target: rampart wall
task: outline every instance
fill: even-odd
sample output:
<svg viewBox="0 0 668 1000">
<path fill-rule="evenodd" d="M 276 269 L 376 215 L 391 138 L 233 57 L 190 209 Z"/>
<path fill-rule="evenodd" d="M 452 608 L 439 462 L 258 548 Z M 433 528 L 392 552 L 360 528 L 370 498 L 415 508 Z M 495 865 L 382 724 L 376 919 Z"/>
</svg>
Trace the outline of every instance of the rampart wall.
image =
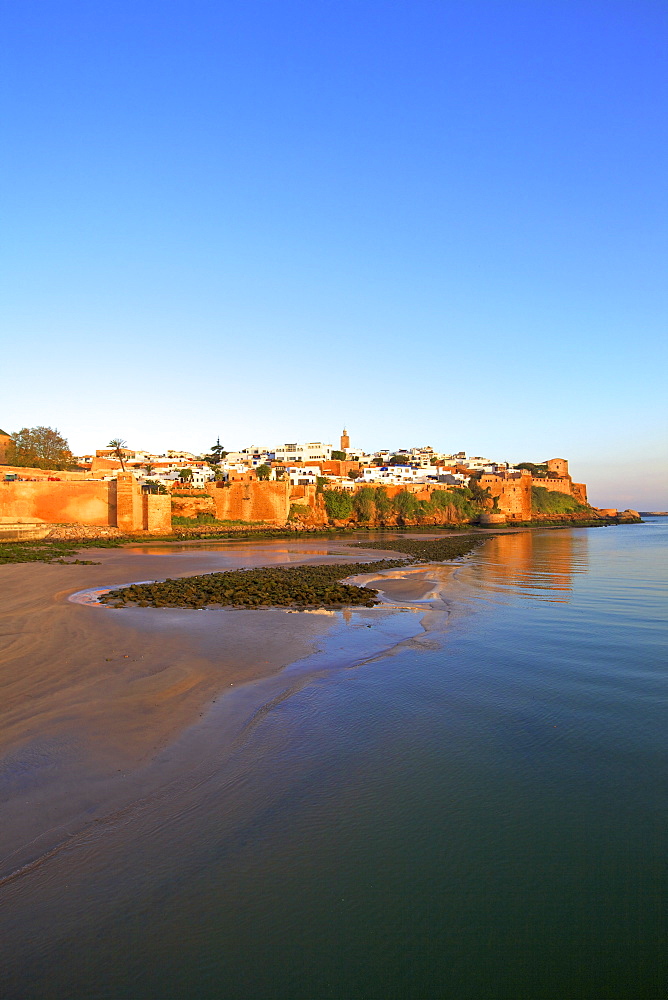
<svg viewBox="0 0 668 1000">
<path fill-rule="evenodd" d="M 572 495 L 582 503 L 586 504 L 588 503 L 587 496 L 587 489 L 586 484 L 571 482 L 572 491 Z"/>
<path fill-rule="evenodd" d="M 532 498 L 531 489 L 533 480 L 529 472 L 521 475 L 505 474 L 501 475 L 491 474 L 482 474 L 479 480 L 480 488 L 489 489 L 490 496 L 497 499 L 497 504 L 500 511 L 505 514 L 508 520 L 530 520 L 532 515 Z"/>
<path fill-rule="evenodd" d="M 545 477 L 532 477 L 532 485 L 536 487 L 542 487 L 554 492 L 558 492 L 567 495 L 572 496 L 579 501 L 586 504 L 587 502 L 587 491 L 586 484 L 580 483 L 574 483 L 569 476 L 549 476 Z"/>
<path fill-rule="evenodd" d="M 215 517 L 220 520 L 260 521 L 280 526 L 287 523 L 290 509 L 290 486 L 288 481 L 258 481 L 245 483 L 208 483 L 204 489 L 213 497 L 215 508 Z"/>
<path fill-rule="evenodd" d="M 102 527 L 115 526 L 128 533 L 147 531 L 163 534 L 171 532 L 171 497 L 167 495 L 144 494 L 130 473 L 118 477 L 117 481 L 86 480 L 82 481 L 56 481 L 8 482 L 0 481 L 0 517 L 5 523 L 11 521 L 30 521 L 54 524 L 75 524 Z"/>
<path fill-rule="evenodd" d="M 103 481 L 53 482 L 44 480 L 32 482 L 0 482 L 0 517 L 6 519 L 43 521 L 49 523 L 72 523 L 102 526 L 116 525 L 116 483 Z"/>
<path fill-rule="evenodd" d="M 290 487 L 290 504 L 308 508 L 309 513 L 305 516 L 300 515 L 299 520 L 306 524 L 313 526 L 325 526 L 328 522 L 323 495 L 317 492 L 316 484 L 307 484 Z"/>
<path fill-rule="evenodd" d="M 173 515 L 178 517 L 195 518 L 200 514 L 209 514 L 216 517 L 216 508 L 213 497 L 209 494 L 204 495 L 199 491 L 191 496 L 186 495 L 180 496 L 172 494 L 169 498 L 171 502 L 171 510 Z"/>
<path fill-rule="evenodd" d="M 17 467 L 6 465 L 0 465 L 0 481 L 7 475 L 16 475 L 22 480 L 45 480 L 50 478 L 57 479 L 64 481 L 81 481 L 86 479 L 90 479 L 90 473 L 78 470 L 45 470 L 40 468 L 28 467 Z"/>
<path fill-rule="evenodd" d="M 532 485 L 536 487 L 542 487 L 554 492 L 557 492 L 568 495 L 572 495 L 571 478 L 563 477 L 547 476 L 549 477 L 532 477 Z"/>
<path fill-rule="evenodd" d="M 170 495 L 142 493 L 142 529 L 153 534 L 167 534 L 172 532 L 172 504 Z"/>
</svg>

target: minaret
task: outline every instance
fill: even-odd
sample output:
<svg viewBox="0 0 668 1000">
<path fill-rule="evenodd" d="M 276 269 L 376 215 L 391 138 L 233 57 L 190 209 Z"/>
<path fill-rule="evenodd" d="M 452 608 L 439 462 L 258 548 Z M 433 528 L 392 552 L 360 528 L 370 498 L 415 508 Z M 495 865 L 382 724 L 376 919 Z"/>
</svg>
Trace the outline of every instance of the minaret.
<svg viewBox="0 0 668 1000">
<path fill-rule="evenodd" d="M 340 440 L 340 451 L 346 451 L 350 446 L 350 439 L 347 431 L 344 427 Z"/>
</svg>

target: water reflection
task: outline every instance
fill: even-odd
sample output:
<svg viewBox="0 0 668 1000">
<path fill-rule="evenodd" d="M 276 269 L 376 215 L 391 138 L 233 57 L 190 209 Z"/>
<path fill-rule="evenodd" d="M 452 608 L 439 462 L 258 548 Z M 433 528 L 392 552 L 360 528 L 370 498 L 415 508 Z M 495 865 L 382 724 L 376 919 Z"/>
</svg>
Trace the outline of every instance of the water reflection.
<svg viewBox="0 0 668 1000">
<path fill-rule="evenodd" d="M 566 529 L 557 531 L 532 531 L 494 536 L 485 545 L 484 560 L 475 560 L 468 564 L 462 574 L 465 581 L 496 593 L 510 592 L 529 598 L 568 604 L 573 587 L 573 576 L 587 572 L 589 561 L 587 532 Z"/>
<path fill-rule="evenodd" d="M 303 548 L 278 546 L 270 542 L 261 544 L 241 545 L 237 542 L 215 542 L 205 541 L 196 543 L 159 545 L 141 545 L 129 546 L 125 551 L 135 554 L 159 555 L 190 554 L 203 550 L 209 552 L 220 552 L 226 554 L 240 554 L 246 555 L 260 553 L 273 561 L 287 559 L 294 554 L 299 557 L 308 556 L 326 556 L 332 554 L 332 550 L 327 548 L 313 548 L 308 546 Z"/>
</svg>

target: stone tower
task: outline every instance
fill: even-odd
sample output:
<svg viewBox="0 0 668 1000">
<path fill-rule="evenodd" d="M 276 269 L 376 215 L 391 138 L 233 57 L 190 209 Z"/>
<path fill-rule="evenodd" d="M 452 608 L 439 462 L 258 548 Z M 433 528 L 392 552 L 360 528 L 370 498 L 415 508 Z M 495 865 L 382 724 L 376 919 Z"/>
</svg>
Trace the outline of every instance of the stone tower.
<svg viewBox="0 0 668 1000">
<path fill-rule="evenodd" d="M 347 431 L 344 427 L 340 440 L 340 451 L 346 451 L 350 446 L 350 439 Z"/>
<path fill-rule="evenodd" d="M 560 477 L 568 477 L 569 473 L 568 470 L 568 461 L 560 458 L 555 458 L 547 461 L 548 472 L 553 476 Z"/>
</svg>

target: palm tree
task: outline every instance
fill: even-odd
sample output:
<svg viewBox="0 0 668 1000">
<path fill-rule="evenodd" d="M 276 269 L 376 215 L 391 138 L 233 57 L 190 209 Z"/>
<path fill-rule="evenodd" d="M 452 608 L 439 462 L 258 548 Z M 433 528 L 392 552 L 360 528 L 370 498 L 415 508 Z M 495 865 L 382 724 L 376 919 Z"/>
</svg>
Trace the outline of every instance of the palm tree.
<svg viewBox="0 0 668 1000">
<path fill-rule="evenodd" d="M 108 447 L 113 448 L 117 457 L 121 464 L 122 470 L 124 473 L 125 469 L 122 450 L 126 445 L 126 441 L 119 438 L 109 440 Z"/>
<path fill-rule="evenodd" d="M 147 476 L 151 476 L 153 474 L 155 467 L 152 462 L 147 462 L 145 465 L 145 471 Z"/>
</svg>

